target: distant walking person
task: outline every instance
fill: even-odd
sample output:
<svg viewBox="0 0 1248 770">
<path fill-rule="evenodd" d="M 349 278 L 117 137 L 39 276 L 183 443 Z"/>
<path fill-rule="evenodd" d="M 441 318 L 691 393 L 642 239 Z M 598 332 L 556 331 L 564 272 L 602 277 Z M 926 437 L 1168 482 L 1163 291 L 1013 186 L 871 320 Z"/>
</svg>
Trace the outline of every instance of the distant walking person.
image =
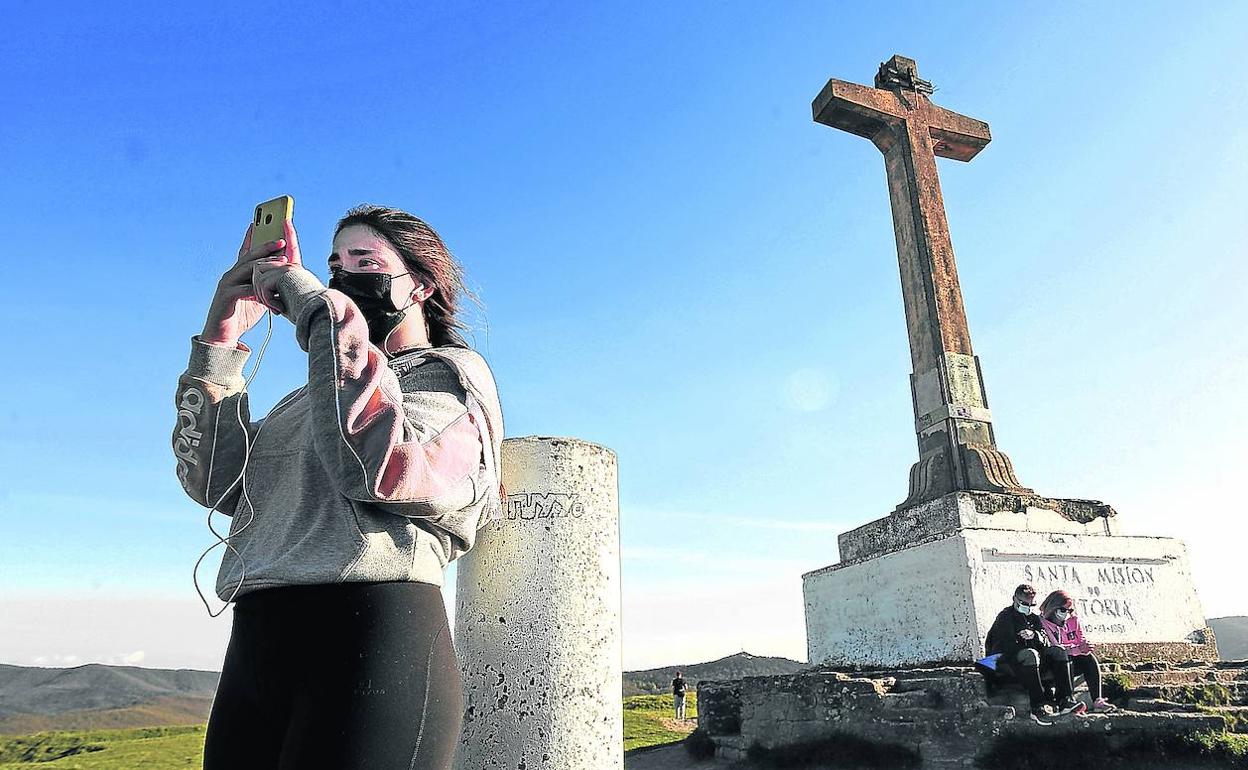
<svg viewBox="0 0 1248 770">
<path fill-rule="evenodd" d="M 677 671 L 672 682 L 672 690 L 674 702 L 675 716 L 676 720 L 685 720 L 685 706 L 686 684 L 681 671 Z"/>
<path fill-rule="evenodd" d="M 335 227 L 327 287 L 303 265 L 293 224 L 286 222 L 284 239 L 253 244 L 250 226 L 235 263 L 219 280 L 202 334 L 192 337 L 190 363 L 178 382 L 173 447 L 183 488 L 193 501 L 233 517 L 215 590 L 222 601 L 234 603 L 232 630 L 205 736 L 203 770 L 356 770 L 387 768 L 449 770 L 461 734 L 462 684 L 440 589 L 446 564 L 472 547 L 478 528 L 500 508 L 499 453 L 504 429 L 493 377 L 484 359 L 464 343 L 456 313 L 464 287 L 460 266 L 427 223 L 402 211 L 371 206 L 351 210 Z M 282 399 L 258 422 L 250 417 L 242 370 L 251 350 L 238 339 L 261 320 L 266 308 L 289 319 L 306 358 L 307 383 Z"/>
</svg>

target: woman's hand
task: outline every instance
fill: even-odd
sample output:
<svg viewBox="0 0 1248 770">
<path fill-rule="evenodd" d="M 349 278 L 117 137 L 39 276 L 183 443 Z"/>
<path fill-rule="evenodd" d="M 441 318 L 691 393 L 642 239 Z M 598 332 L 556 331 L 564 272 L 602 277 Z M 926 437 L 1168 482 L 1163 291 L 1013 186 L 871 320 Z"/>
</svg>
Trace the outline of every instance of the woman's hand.
<svg viewBox="0 0 1248 770">
<path fill-rule="evenodd" d="M 210 344 L 236 345 L 241 336 L 255 326 L 268 308 L 259 302 L 254 284 L 256 265 L 299 265 L 300 261 L 297 239 L 292 222 L 286 222 L 286 238 L 252 246 L 253 225 L 249 225 L 236 262 L 222 277 L 217 286 L 200 339 Z"/>
<path fill-rule="evenodd" d="M 292 222 L 286 221 L 285 226 L 286 238 L 279 241 L 290 245 L 285 249 L 286 259 L 280 261 L 262 260 L 252 263 L 252 286 L 256 300 L 273 312 L 285 316 L 286 308 L 276 289 L 278 281 L 291 270 L 302 269 L 301 260 L 296 233 Z"/>
<path fill-rule="evenodd" d="M 286 315 L 286 309 L 276 288 L 279 281 L 285 274 L 293 270 L 303 269 L 299 266 L 287 263 L 262 261 L 254 264 L 252 281 L 256 299 L 271 311 L 279 315 Z"/>
<path fill-rule="evenodd" d="M 1034 631 L 1030 629 L 1023 629 L 1017 634 L 1024 640 L 1029 640 L 1034 639 L 1036 635 Z"/>
</svg>

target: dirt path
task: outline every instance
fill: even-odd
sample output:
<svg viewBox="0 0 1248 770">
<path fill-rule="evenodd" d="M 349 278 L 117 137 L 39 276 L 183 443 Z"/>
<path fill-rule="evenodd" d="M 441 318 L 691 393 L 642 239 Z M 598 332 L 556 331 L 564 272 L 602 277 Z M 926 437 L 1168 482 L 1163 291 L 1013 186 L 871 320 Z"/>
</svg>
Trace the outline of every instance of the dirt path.
<svg viewBox="0 0 1248 770">
<path fill-rule="evenodd" d="M 692 719 L 678 720 L 673 718 L 661 717 L 660 722 L 668 730 L 684 734 L 689 734 L 697 727 L 697 719 Z"/>
<path fill-rule="evenodd" d="M 732 765 L 725 760 L 714 760 L 696 761 L 689 756 L 681 743 L 670 746 L 627 754 L 625 758 L 625 770 L 728 770 Z"/>
</svg>

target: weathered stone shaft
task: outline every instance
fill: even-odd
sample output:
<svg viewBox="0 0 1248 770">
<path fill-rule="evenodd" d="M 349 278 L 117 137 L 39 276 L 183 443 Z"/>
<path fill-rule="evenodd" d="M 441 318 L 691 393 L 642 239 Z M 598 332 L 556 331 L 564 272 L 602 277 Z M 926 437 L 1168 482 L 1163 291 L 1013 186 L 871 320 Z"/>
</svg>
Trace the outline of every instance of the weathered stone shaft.
<svg viewBox="0 0 1248 770">
<path fill-rule="evenodd" d="M 992 139 L 987 124 L 931 104 L 913 61 L 896 55 L 877 74 L 876 89 L 832 79 L 813 104 L 815 121 L 870 139 L 884 155 L 893 217 L 906 321 L 912 359 L 911 388 L 920 461 L 912 468 L 909 495 L 903 506 L 912 505 L 957 490 L 1028 493 L 1015 478 L 1009 459 L 997 447 L 977 357 L 973 353 L 935 161 L 936 155 L 968 161 Z"/>
</svg>

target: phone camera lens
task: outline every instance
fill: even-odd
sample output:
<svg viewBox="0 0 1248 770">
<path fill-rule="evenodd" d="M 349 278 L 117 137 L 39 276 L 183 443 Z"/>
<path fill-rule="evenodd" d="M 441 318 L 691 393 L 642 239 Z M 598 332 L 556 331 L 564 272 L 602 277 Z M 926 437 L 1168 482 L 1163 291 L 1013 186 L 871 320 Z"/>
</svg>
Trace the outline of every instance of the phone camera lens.
<svg viewBox="0 0 1248 770">
<path fill-rule="evenodd" d="M 261 223 L 261 209 L 257 208 L 255 218 L 255 224 L 258 225 Z"/>
<path fill-rule="evenodd" d="M 273 219 L 273 215 L 270 213 L 265 215 L 265 222 L 264 222 L 266 225 L 271 223 Z"/>
</svg>

